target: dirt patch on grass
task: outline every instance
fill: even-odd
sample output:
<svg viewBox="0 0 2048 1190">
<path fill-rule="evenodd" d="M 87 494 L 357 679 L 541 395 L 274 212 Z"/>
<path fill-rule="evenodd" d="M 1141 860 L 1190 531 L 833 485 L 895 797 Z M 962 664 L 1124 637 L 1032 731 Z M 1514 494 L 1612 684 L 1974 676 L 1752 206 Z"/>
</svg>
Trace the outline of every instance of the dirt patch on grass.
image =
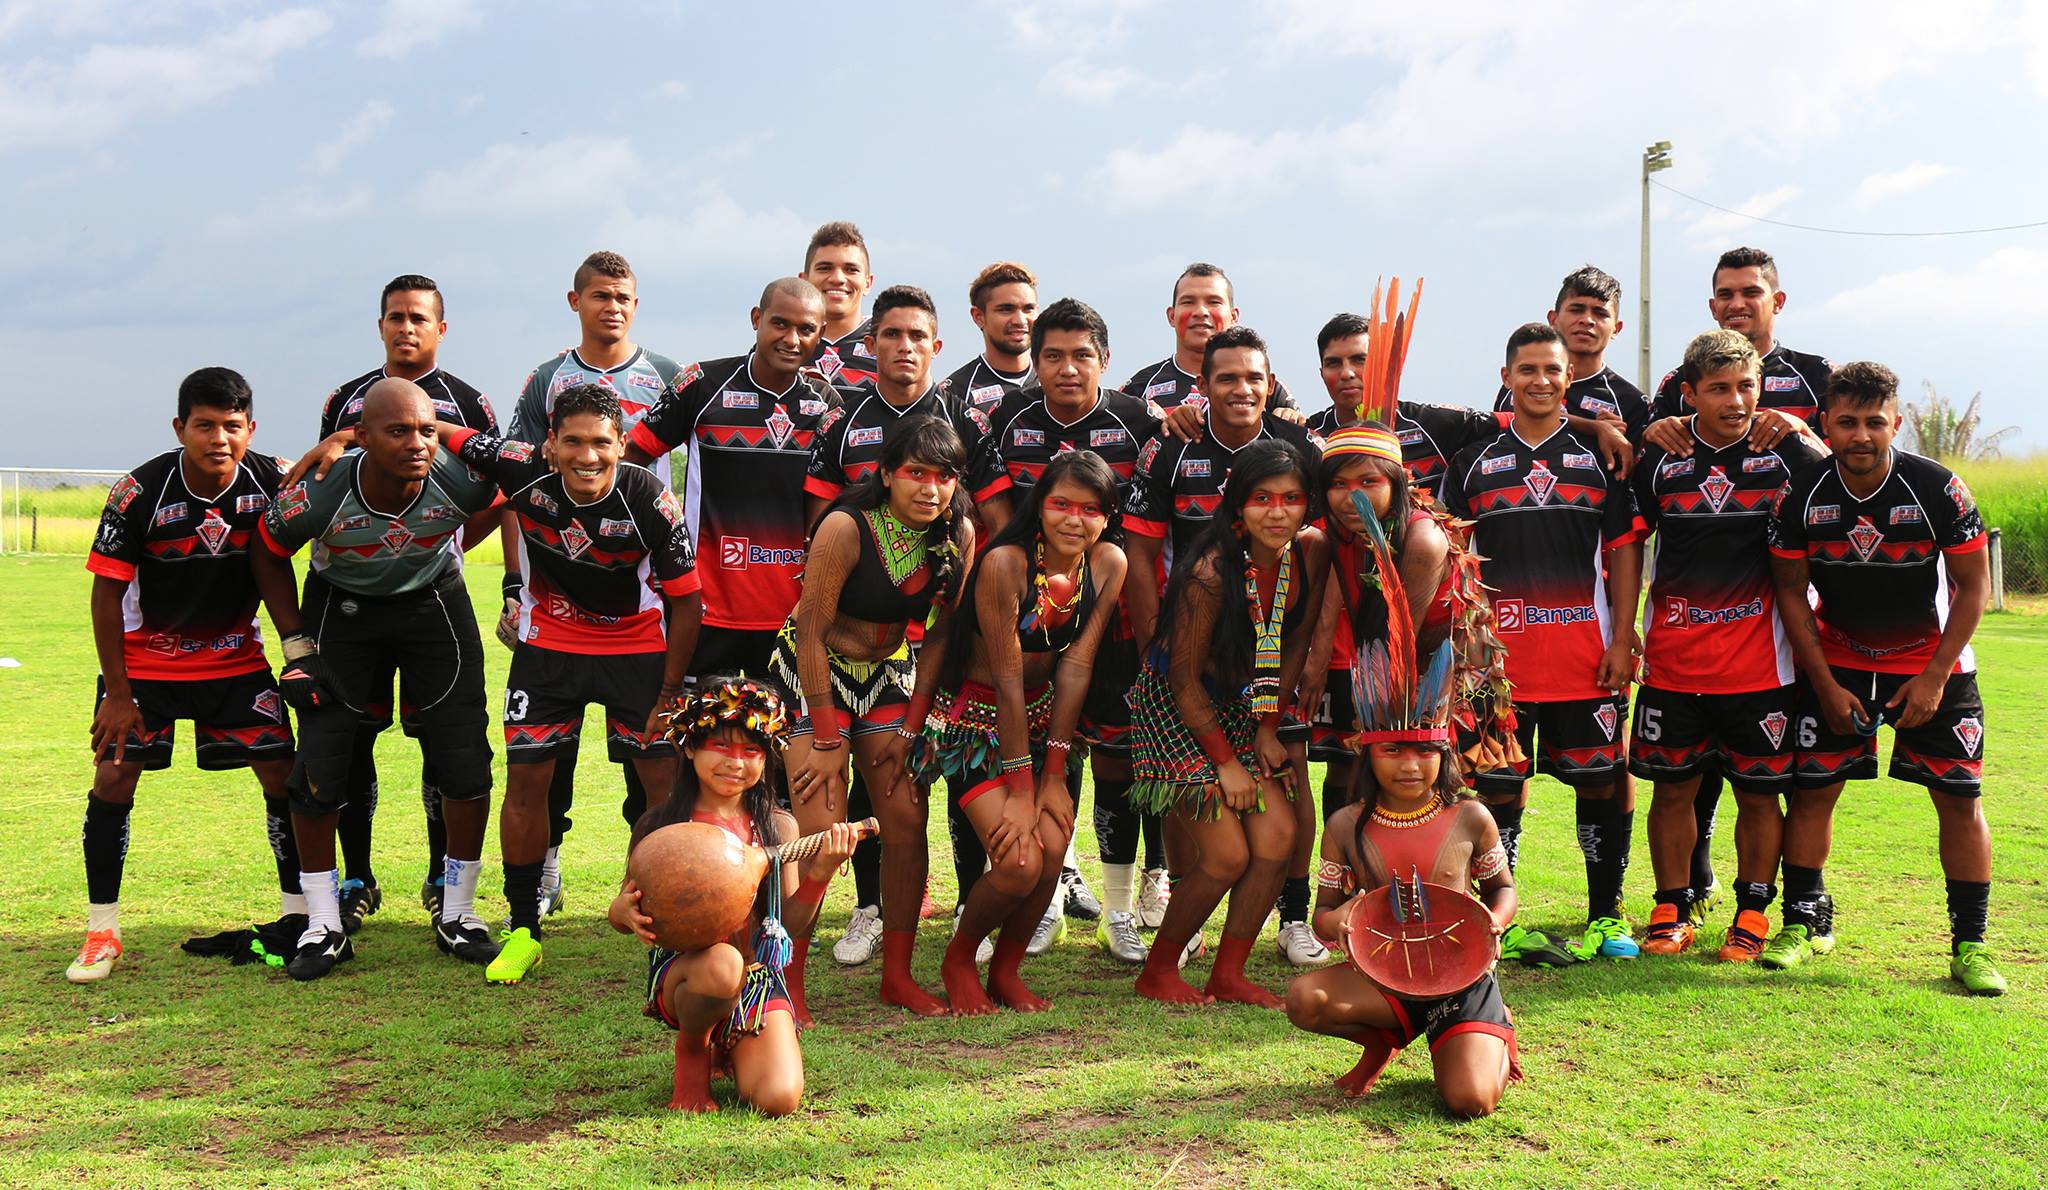
<svg viewBox="0 0 2048 1190">
<path fill-rule="evenodd" d="M 140 1101 L 150 1101 L 167 1097 L 180 1099 L 213 1095 L 225 1091 L 231 1083 L 232 1073 L 227 1066 L 214 1064 L 191 1067 L 174 1071 L 170 1084 L 144 1089 L 133 1096 Z"/>
<path fill-rule="evenodd" d="M 1136 1146 L 1141 1152 L 1165 1159 L 1165 1165 L 1153 1184 L 1173 1186 L 1178 1190 L 1206 1190 L 1210 1188 L 1243 1186 L 1261 1166 L 1236 1146 L 1203 1138 L 1196 1138 L 1175 1143 L 1165 1140 Z"/>
<path fill-rule="evenodd" d="M 385 1159 L 405 1152 L 407 1136 L 377 1129 L 335 1127 L 303 1133 L 267 1146 L 265 1152 L 270 1159 L 281 1164 L 290 1164 L 301 1160 L 307 1151 L 319 1148 L 365 1146 L 377 1157 Z"/>
<path fill-rule="evenodd" d="M 1016 1144 L 1031 1144 L 1055 1137 L 1068 1138 L 1122 1125 L 1130 1121 L 1131 1115 L 1078 1112 L 1063 1112 L 1044 1116 L 1028 1117 L 1007 1126 Z"/>
</svg>

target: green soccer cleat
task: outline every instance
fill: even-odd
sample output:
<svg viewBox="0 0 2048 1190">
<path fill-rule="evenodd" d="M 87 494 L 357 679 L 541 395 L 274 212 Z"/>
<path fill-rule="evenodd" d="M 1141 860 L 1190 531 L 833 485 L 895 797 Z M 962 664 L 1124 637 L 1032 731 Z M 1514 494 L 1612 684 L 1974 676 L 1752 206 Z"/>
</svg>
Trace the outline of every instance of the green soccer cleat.
<svg viewBox="0 0 2048 1190">
<path fill-rule="evenodd" d="M 1590 920 L 1581 939 L 1565 944 L 1580 960 L 1589 960 L 1595 957 L 1632 959 L 1640 956 L 1641 948 L 1632 937 L 1627 923 L 1619 917 L 1607 916 Z"/>
<path fill-rule="evenodd" d="M 1980 996 L 2001 996 L 2007 989 L 2006 981 L 1993 966 L 1988 945 L 1982 942 L 1965 941 L 1958 943 L 1951 962 L 1950 977 L 1959 983 L 1970 994 Z"/>
<path fill-rule="evenodd" d="M 499 953 L 488 964 L 485 972 L 487 983 L 518 984 L 542 963 L 542 945 L 527 927 L 520 927 L 503 936 Z"/>
<path fill-rule="evenodd" d="M 1553 937 L 1542 931 L 1529 929 L 1517 923 L 1509 926 L 1500 937 L 1500 957 L 1504 960 L 1518 962 L 1526 966 L 1545 968 L 1559 968 L 1569 966 L 1582 960 Z"/>
<path fill-rule="evenodd" d="M 1766 943 L 1756 961 L 1764 967 L 1776 970 L 1790 970 L 1800 965 L 1808 959 L 1833 948 L 1833 935 L 1826 935 L 1825 949 L 1817 949 L 1808 926 L 1788 923 Z"/>
<path fill-rule="evenodd" d="M 1706 889 L 1695 894 L 1688 912 L 1688 919 L 1696 930 L 1705 927 L 1718 903 L 1723 889 L 1716 877 Z"/>
</svg>

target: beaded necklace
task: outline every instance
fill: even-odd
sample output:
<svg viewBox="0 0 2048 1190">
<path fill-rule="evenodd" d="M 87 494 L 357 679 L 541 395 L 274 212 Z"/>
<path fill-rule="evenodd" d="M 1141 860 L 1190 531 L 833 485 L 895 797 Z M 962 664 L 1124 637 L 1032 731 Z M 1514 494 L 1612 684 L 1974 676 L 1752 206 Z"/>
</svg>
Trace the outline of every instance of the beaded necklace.
<svg viewBox="0 0 2048 1190">
<path fill-rule="evenodd" d="M 886 571 L 892 583 L 899 587 L 922 566 L 925 560 L 926 542 L 924 531 L 906 526 L 886 504 L 865 513 Z"/>
<path fill-rule="evenodd" d="M 1037 542 L 1034 584 L 1036 597 L 1032 607 L 1026 614 L 1020 626 L 1022 631 L 1041 631 L 1049 643 L 1054 628 L 1064 625 L 1079 605 L 1086 589 L 1086 551 L 1077 560 L 1073 573 L 1067 577 L 1073 584 L 1072 594 L 1063 602 L 1056 600 L 1050 592 L 1046 570 L 1044 541 L 1041 537 Z"/>
<path fill-rule="evenodd" d="M 1291 587 L 1292 547 L 1282 547 L 1271 609 L 1262 621 L 1257 567 L 1248 561 L 1245 574 L 1247 605 L 1254 632 L 1254 672 L 1250 687 L 1253 717 L 1258 718 L 1279 713 L 1279 671 L 1282 646 L 1282 628 Z"/>
<path fill-rule="evenodd" d="M 1412 811 L 1404 812 L 1389 811 L 1376 804 L 1370 816 L 1375 824 L 1396 829 L 1408 829 L 1418 827 L 1433 819 L 1446 807 L 1440 797 L 1433 796 L 1426 804 Z"/>
</svg>

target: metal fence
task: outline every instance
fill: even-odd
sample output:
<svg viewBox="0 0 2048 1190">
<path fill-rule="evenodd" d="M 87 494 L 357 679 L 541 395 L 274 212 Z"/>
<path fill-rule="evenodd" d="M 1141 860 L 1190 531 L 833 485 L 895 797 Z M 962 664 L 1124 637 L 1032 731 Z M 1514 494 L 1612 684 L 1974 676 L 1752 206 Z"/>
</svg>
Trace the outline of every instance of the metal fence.
<svg viewBox="0 0 2048 1190">
<path fill-rule="evenodd" d="M 89 551 L 109 487 L 126 472 L 109 470 L 29 468 L 0 468 L 0 553 L 28 553 L 33 552 L 82 554 Z"/>
</svg>

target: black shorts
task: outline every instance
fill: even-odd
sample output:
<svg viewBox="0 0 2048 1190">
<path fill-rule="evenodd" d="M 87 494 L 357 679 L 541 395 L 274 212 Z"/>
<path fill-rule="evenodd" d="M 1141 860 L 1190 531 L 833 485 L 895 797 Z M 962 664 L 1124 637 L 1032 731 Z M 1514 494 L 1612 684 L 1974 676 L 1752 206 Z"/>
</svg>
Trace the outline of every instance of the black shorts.
<svg viewBox="0 0 2048 1190">
<path fill-rule="evenodd" d="M 253 761 L 290 760 L 293 754 L 293 738 L 276 682 L 267 668 L 236 676 L 199 680 L 131 679 L 130 685 L 142 718 L 143 733 L 127 735 L 125 760 L 151 772 L 171 766 L 177 720 L 190 720 L 195 726 L 197 767 L 208 772 L 245 768 Z M 106 697 L 104 679 L 98 681 L 95 706 Z M 101 752 L 99 761 L 112 761 L 115 751 L 111 745 Z"/>
<path fill-rule="evenodd" d="M 1895 726 L 1901 709 L 1884 706 L 1912 676 L 1830 667 L 1836 681 L 1862 700 L 1864 715 L 1873 726 L 1870 735 L 1838 735 L 1830 729 L 1806 680 L 1798 683 L 1796 784 L 1802 789 L 1817 788 L 1848 780 L 1874 780 L 1878 775 L 1876 725 L 1882 720 L 1895 725 L 1889 776 L 1952 796 L 1980 797 L 1984 735 L 1984 712 L 1974 673 L 1952 673 L 1947 680 L 1939 706 L 1927 723 L 1901 731 Z"/>
<path fill-rule="evenodd" d="M 775 647 L 777 633 L 775 629 L 749 630 L 706 625 L 701 627 L 689 666 L 689 681 L 694 685 L 697 679 L 718 674 L 741 674 L 757 682 L 772 682 L 779 688 L 781 684 L 770 672 L 769 661 Z M 784 692 L 788 699 L 793 702 L 793 692 Z"/>
<path fill-rule="evenodd" d="M 1796 686 L 1735 694 L 1691 694 L 1645 685 L 1639 690 L 1629 751 L 1629 771 L 1638 777 L 1655 781 L 1682 781 L 1719 770 L 1740 792 L 1780 795 L 1792 792 L 1795 751 L 1792 725 L 1796 704 Z"/>
<path fill-rule="evenodd" d="M 665 652 L 591 655 L 541 648 L 522 641 L 514 653 L 507 681 L 503 726 L 507 765 L 551 761 L 576 746 L 587 704 L 601 704 L 606 714 L 608 755 L 613 762 L 625 763 L 637 757 L 674 756 L 675 748 L 664 739 L 646 737 L 643 730 L 659 696 L 665 660 Z"/>
<path fill-rule="evenodd" d="M 1467 1032 L 1481 1032 L 1500 1037 L 1507 1042 L 1511 1053 L 1515 1051 L 1515 1029 L 1493 973 L 1489 972 L 1469 988 L 1453 995 L 1429 1000 L 1413 1000 L 1396 997 L 1382 989 L 1382 993 L 1395 1014 L 1400 1045 L 1404 1046 L 1426 1033 L 1432 1051 L 1448 1037 Z"/>
<path fill-rule="evenodd" d="M 377 676 L 394 664 L 411 705 L 407 719 L 421 742 L 425 763 L 445 799 L 464 801 L 487 797 L 492 784 L 483 654 L 475 614 L 459 573 L 431 589 L 392 596 L 361 595 L 334 587 L 316 573 L 307 578 L 301 618 L 344 695 L 345 705 L 299 715 L 300 747 L 292 779 L 294 809 L 307 814 L 332 813 L 347 801 L 354 739 L 376 690 Z"/>
<path fill-rule="evenodd" d="M 1311 718 L 1308 757 L 1320 761 L 1343 760 L 1358 756 L 1358 749 L 1352 738 L 1360 731 L 1352 684 L 1352 670 L 1346 668 L 1330 670 L 1321 703 Z"/>
<path fill-rule="evenodd" d="M 1625 772 L 1628 701 L 1625 693 L 1589 699 L 1515 703 L 1516 735 L 1526 759 L 1511 766 L 1478 772 L 1471 783 L 1480 796 L 1499 796 L 1518 793 L 1534 771 L 1540 771 L 1572 786 L 1609 784 Z M 1461 731 L 1460 750 L 1471 745 Z"/>
<path fill-rule="evenodd" d="M 1135 639 L 1128 635 L 1119 619 L 1100 641 L 1082 708 L 1080 735 L 1092 748 L 1112 756 L 1128 756 L 1131 710 L 1124 698 L 1137 684 L 1141 668 L 1140 657 Z"/>
</svg>

